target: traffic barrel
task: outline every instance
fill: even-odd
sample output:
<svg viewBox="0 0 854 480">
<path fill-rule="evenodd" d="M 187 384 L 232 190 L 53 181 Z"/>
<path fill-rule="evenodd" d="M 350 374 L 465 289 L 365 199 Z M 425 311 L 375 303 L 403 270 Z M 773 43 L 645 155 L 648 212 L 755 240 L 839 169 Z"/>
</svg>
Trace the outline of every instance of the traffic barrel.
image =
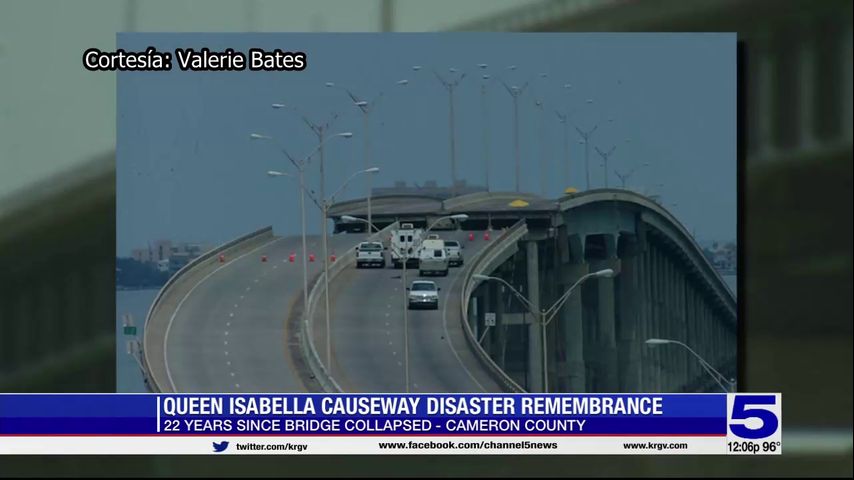
<svg viewBox="0 0 854 480">
<path fill-rule="evenodd" d="M 220 256 L 219 254 L 219 261 L 220 263 L 224 263 L 225 259 L 225 257 L 222 253 Z"/>
<path fill-rule="evenodd" d="M 262 255 L 261 258 L 261 262 L 267 262 L 267 257 L 266 255 Z"/>
<path fill-rule="evenodd" d="M 469 232 L 468 239 L 469 241 L 473 241 L 474 239 L 474 234 L 473 232 Z"/>
<path fill-rule="evenodd" d="M 314 262 L 315 260 L 315 256 L 312 252 L 309 256 L 309 260 L 310 262 Z"/>
<path fill-rule="evenodd" d="M 293 252 L 291 252 L 288 257 L 288 259 L 290 263 L 294 263 L 295 259 L 295 253 Z"/>
</svg>

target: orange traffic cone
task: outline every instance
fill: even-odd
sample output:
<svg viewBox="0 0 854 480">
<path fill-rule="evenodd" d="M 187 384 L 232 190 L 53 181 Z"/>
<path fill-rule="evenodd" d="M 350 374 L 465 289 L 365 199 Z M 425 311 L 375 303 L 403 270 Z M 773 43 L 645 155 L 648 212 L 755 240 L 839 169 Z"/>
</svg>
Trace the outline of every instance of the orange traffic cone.
<svg viewBox="0 0 854 480">
<path fill-rule="evenodd" d="M 224 263 L 225 259 L 225 256 L 221 254 L 220 256 L 219 254 L 219 261 L 220 263 Z"/>
<path fill-rule="evenodd" d="M 295 253 L 293 252 L 291 252 L 288 257 L 288 259 L 290 263 L 294 263 L 295 259 Z"/>
<path fill-rule="evenodd" d="M 488 231 L 485 231 L 483 236 L 484 240 L 488 240 L 490 239 L 490 235 Z"/>
<path fill-rule="evenodd" d="M 261 258 L 261 262 L 267 262 L 267 257 L 266 255 L 262 255 Z"/>
<path fill-rule="evenodd" d="M 473 232 L 469 232 L 468 239 L 469 241 L 473 241 L 474 239 L 474 234 Z"/>
<path fill-rule="evenodd" d="M 309 260 L 310 262 L 314 262 L 315 260 L 315 256 L 312 252 L 309 256 Z"/>
</svg>

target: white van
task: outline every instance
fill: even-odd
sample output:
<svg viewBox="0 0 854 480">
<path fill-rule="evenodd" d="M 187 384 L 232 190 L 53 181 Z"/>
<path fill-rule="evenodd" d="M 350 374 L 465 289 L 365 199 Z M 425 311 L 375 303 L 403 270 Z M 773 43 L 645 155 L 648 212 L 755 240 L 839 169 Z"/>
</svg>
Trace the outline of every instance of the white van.
<svg viewBox="0 0 854 480">
<path fill-rule="evenodd" d="M 423 276 L 429 274 L 438 274 L 443 276 L 447 276 L 449 267 L 449 259 L 445 247 L 444 241 L 437 235 L 433 234 L 423 241 L 418 255 L 419 263 L 419 274 Z"/>
</svg>

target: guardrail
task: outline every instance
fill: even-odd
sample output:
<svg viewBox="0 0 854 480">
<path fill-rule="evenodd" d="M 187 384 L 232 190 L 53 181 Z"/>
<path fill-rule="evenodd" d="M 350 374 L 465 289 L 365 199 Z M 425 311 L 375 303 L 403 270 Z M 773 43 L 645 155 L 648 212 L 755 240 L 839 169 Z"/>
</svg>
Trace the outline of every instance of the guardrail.
<svg viewBox="0 0 854 480">
<path fill-rule="evenodd" d="M 516 393 L 523 393 L 527 391 L 510 378 L 490 357 L 480 344 L 469 324 L 468 317 L 469 301 L 472 293 L 479 282 L 472 281 L 473 275 L 492 271 L 496 267 L 495 263 L 508 248 L 515 245 L 528 231 L 524 219 L 520 219 L 518 222 L 498 236 L 495 241 L 481 251 L 471 262 L 471 267 L 464 273 L 461 295 L 461 319 L 467 340 L 479 359 L 500 385 L 508 391 Z"/>
<path fill-rule="evenodd" d="M 304 310 L 303 327 L 299 335 L 299 340 L 302 353 L 313 375 L 318 381 L 325 392 L 332 393 L 342 393 L 343 391 L 321 360 L 313 341 L 313 321 L 316 310 L 316 305 L 324 291 L 325 284 L 323 271 L 316 278 L 308 297 L 308 304 Z M 355 245 L 340 256 L 329 267 L 329 283 L 337 276 L 347 268 L 355 265 L 356 259 Z M 395 222 L 370 236 L 370 241 L 382 241 L 390 231 L 398 228 L 399 223 Z"/>
<path fill-rule="evenodd" d="M 273 236 L 272 226 L 267 226 L 225 243 L 206 252 L 188 263 L 174 274 L 159 291 L 149 309 L 144 325 L 142 352 L 141 358 L 144 369 L 143 373 L 151 390 L 156 393 L 164 391 L 162 385 L 152 373 L 148 359 L 150 339 L 152 330 L 151 326 L 152 320 L 168 290 L 174 286 L 192 270 L 200 266 L 205 262 L 226 251 L 234 248 L 245 242 Z"/>
</svg>

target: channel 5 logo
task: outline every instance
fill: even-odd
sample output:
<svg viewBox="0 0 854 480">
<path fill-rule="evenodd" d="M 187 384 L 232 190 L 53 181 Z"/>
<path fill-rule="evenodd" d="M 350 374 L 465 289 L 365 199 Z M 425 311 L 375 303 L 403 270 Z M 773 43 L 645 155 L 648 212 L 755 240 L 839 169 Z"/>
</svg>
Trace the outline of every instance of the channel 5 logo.
<svg viewBox="0 0 854 480">
<path fill-rule="evenodd" d="M 747 440 L 770 439 L 774 440 L 779 439 L 782 425 L 782 417 L 781 394 L 727 394 L 728 433 L 732 436 Z"/>
</svg>

